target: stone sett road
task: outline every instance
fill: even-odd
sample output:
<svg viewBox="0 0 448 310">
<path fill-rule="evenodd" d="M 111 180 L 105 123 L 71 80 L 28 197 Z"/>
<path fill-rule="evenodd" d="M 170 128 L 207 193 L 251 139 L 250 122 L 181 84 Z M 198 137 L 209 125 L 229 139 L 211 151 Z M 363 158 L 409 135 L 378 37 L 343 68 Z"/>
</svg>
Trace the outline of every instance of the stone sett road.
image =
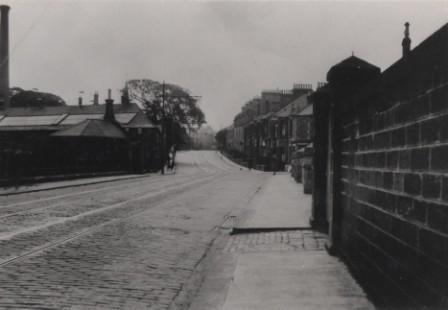
<svg viewBox="0 0 448 310">
<path fill-rule="evenodd" d="M 188 301 L 184 291 L 214 240 L 225 232 L 220 228 L 232 215 L 240 213 L 266 179 L 266 175 L 253 171 L 244 171 L 214 152 L 186 152 L 178 154 L 178 172 L 172 175 L 152 175 L 148 177 L 17 195 L 0 197 L 0 309 L 184 309 Z M 229 252 L 233 248 L 229 242 Z"/>
</svg>

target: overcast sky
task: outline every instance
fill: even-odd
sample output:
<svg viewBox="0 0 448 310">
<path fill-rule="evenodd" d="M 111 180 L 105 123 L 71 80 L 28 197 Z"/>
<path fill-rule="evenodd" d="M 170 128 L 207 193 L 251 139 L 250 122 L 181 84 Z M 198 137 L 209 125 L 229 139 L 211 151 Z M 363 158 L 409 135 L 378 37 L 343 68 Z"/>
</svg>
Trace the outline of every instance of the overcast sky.
<svg viewBox="0 0 448 310">
<path fill-rule="evenodd" d="M 244 103 L 265 89 L 291 88 L 293 83 L 313 83 L 323 81 L 330 66 L 350 56 L 353 50 L 355 55 L 385 69 L 400 57 L 404 23 L 409 20 L 413 47 L 448 22 L 448 1 L 426 1 L 414 2 L 404 1 L 336 2 L 322 1 L 300 2 L 201 2 L 74 0 L 11 0 L 1 2 L 11 6 L 10 18 L 11 86 L 19 86 L 28 89 L 35 88 L 60 95 L 69 104 L 76 104 L 79 91 L 85 91 L 84 100 L 90 100 L 96 90 L 103 101 L 109 87 L 113 89 L 115 100 L 119 98 L 118 91 L 127 79 L 147 78 L 175 83 L 188 89 L 195 95 L 202 96 L 200 103 L 209 124 L 216 129 L 229 125 Z"/>
</svg>

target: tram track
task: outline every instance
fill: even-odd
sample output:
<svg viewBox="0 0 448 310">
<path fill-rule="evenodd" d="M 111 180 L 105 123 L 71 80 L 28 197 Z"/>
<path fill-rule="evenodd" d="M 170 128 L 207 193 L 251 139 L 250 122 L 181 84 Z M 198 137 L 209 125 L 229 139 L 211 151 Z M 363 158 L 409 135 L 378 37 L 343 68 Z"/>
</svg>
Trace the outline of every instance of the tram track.
<svg viewBox="0 0 448 310">
<path fill-rule="evenodd" d="M 164 184 L 155 188 L 151 188 L 151 192 L 146 192 L 142 195 L 121 201 L 108 205 L 106 202 L 96 201 L 97 207 L 91 210 L 70 216 L 61 216 L 56 220 L 44 222 L 44 224 L 31 226 L 24 229 L 12 231 L 11 233 L 6 232 L 2 234 L 0 232 L 0 241 L 17 234 L 32 231 L 72 220 L 99 212 L 103 212 L 108 209 L 112 209 L 118 206 L 127 204 L 127 203 L 140 200 L 140 197 L 152 198 L 152 196 L 156 197 L 172 189 L 176 189 L 192 176 L 184 177 L 180 180 L 177 180 L 168 187 Z M 51 209 L 60 206 L 64 207 L 67 202 L 63 204 L 59 201 L 57 204 L 50 206 L 42 207 L 42 210 Z M 34 209 L 29 209 L 21 212 L 17 212 L 16 215 L 24 215 L 28 213 L 33 213 L 40 210 Z M 83 205 L 77 206 L 80 209 L 88 205 L 92 205 L 89 202 Z M 15 215 L 11 214 L 4 217 L 6 219 Z M 203 179 L 213 175 L 209 174 L 202 177 Z M 139 193 L 131 193 L 135 195 Z M 110 197 L 106 197 L 104 198 L 110 199 Z M 2 223 L 0 222 L 0 228 Z"/>
<path fill-rule="evenodd" d="M 154 184 L 159 185 L 162 181 L 166 181 L 166 179 L 159 178 L 161 179 L 151 179 L 151 182 L 142 183 L 140 182 L 135 182 L 131 184 L 126 184 L 126 188 L 123 189 L 123 184 L 116 185 L 98 189 L 80 192 L 67 195 L 63 195 L 42 200 L 22 202 L 22 203 L 5 206 L 0 207 L 0 226 L 2 220 L 16 216 L 24 215 L 31 212 L 35 212 L 53 209 L 73 203 L 85 199 L 82 195 L 95 194 L 116 189 L 120 189 L 113 195 L 118 195 L 121 193 L 131 192 L 135 190 L 134 185 L 145 186 L 150 186 Z M 193 177 L 196 177 L 202 173 L 197 173 L 194 175 L 185 175 L 176 177 L 176 184 L 180 183 Z M 57 202 L 49 205 L 41 206 L 33 206 L 33 203 L 44 203 L 52 200 L 57 200 Z M 13 210 L 18 207 L 24 206 L 31 205 L 31 207 L 15 212 Z M 152 187 L 150 191 L 155 191 L 164 186 L 163 184 L 160 186 Z M 101 201 L 95 202 L 101 204 Z"/>
<path fill-rule="evenodd" d="M 213 152 L 196 151 L 179 154 L 177 174 L 153 175 L 148 178 L 70 188 L 58 189 L 0 198 L 0 205 L 9 205 L 0 210 L 0 308 L 27 309 L 69 309 L 74 308 L 135 309 L 139 308 L 166 309 L 183 302 L 182 298 L 192 277 L 202 276 L 201 265 L 211 243 L 227 227 L 231 227 L 236 215 L 246 206 L 246 199 L 261 181 L 256 173 L 239 173 L 240 169 L 228 168 Z"/>
<path fill-rule="evenodd" d="M 90 233 L 98 231 L 104 226 L 131 219 L 140 215 L 163 204 L 168 201 L 173 201 L 166 198 L 176 195 L 175 199 L 179 199 L 179 195 L 196 190 L 203 186 L 218 180 L 222 173 L 217 172 L 210 175 L 204 176 L 199 179 L 182 186 L 176 185 L 171 186 L 160 192 L 156 193 L 147 193 L 140 196 L 129 199 L 125 201 L 96 210 L 78 215 L 73 218 L 67 219 L 58 223 L 53 223 L 46 228 L 54 227 L 67 222 L 73 222 L 85 220 L 89 217 L 95 218 L 100 222 L 93 221 L 88 227 L 75 227 L 76 231 L 67 234 L 53 241 L 29 248 L 15 255 L 11 255 L 0 260 L 0 268 L 4 267 L 12 263 L 36 254 L 43 251 L 56 247 L 79 238 Z M 146 205 L 142 206 L 135 206 L 128 208 L 124 207 L 128 204 L 145 200 L 147 199 L 153 199 L 150 206 Z M 36 237 L 30 232 L 21 232 L 21 235 L 28 233 L 31 239 Z M 112 212 L 108 212 L 105 216 L 105 211 L 112 211 L 118 209 L 117 215 Z M 5 252 L 1 251 L 2 245 L 0 239 L 0 254 Z M 39 227 L 38 230 L 41 230 L 45 227 Z M 27 239 L 22 237 L 22 241 Z M 98 216 L 102 214 L 102 218 Z"/>
<path fill-rule="evenodd" d="M 19 207 L 19 206 L 50 201 L 58 199 L 64 199 L 79 195 L 86 195 L 107 190 L 110 189 L 122 187 L 124 181 L 128 187 L 133 186 L 134 184 L 143 185 L 157 183 L 167 178 L 167 175 L 164 176 L 151 174 L 151 175 L 141 177 L 137 177 L 134 179 L 125 179 L 109 180 L 106 182 L 86 184 L 84 185 L 77 185 L 76 188 L 80 189 L 83 187 L 101 187 L 98 189 L 83 190 L 50 197 L 38 198 L 10 203 L 3 205 L 1 204 L 13 197 L 16 199 L 20 199 L 29 195 L 38 195 L 50 193 L 55 190 L 59 191 L 59 188 L 50 188 L 37 192 L 26 192 L 19 194 L 15 194 L 11 196 L 7 195 L 0 197 L 0 211 L 6 208 Z M 191 172 L 191 169 L 186 169 L 182 170 L 182 173 L 178 173 L 170 176 L 171 177 L 190 177 L 202 172 L 210 173 L 211 171 L 205 170 L 192 159 L 190 159 L 191 163 L 189 163 L 195 167 L 195 171 Z M 105 187 L 101 186 L 105 183 L 112 183 L 121 182 L 121 184 L 116 184 Z M 142 180 L 144 182 L 148 180 L 149 177 L 150 182 L 143 184 L 141 184 Z M 73 191 L 73 188 L 68 189 L 67 187 L 63 189 Z M 179 167 L 184 166 L 181 163 Z"/>
<path fill-rule="evenodd" d="M 16 208 L 19 207 L 39 203 L 43 203 L 55 200 L 62 199 L 68 199 L 73 197 L 92 194 L 123 187 L 124 186 L 130 188 L 136 185 L 141 186 L 145 186 L 150 185 L 155 183 L 159 183 L 166 180 L 168 176 L 153 176 L 148 180 L 150 176 L 136 179 L 132 180 L 126 180 L 126 183 L 115 184 L 110 186 L 97 188 L 93 189 L 85 190 L 49 197 L 39 198 L 22 201 L 11 203 L 4 205 L 0 205 L 0 214 L 6 209 Z M 196 167 L 197 170 L 192 173 L 189 170 L 185 171 L 181 174 L 170 175 L 169 177 L 178 179 L 186 177 L 184 178 L 192 177 L 201 173 L 205 172 L 210 174 L 210 171 L 206 171 L 198 167 Z M 48 188 L 47 192 L 51 192 L 53 190 Z M 94 184 L 92 186 L 100 186 L 102 185 Z M 116 182 L 120 182 L 122 180 L 116 180 Z M 91 186 L 90 184 L 86 184 L 85 186 Z"/>
</svg>

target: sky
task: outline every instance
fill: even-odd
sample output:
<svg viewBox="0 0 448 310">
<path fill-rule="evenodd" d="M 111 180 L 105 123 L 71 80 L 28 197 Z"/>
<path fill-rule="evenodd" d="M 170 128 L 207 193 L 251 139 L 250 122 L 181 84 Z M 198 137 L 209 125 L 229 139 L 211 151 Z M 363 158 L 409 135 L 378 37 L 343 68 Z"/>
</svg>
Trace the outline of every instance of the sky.
<svg viewBox="0 0 448 310">
<path fill-rule="evenodd" d="M 315 83 L 326 80 L 326 74 L 331 66 L 354 54 L 384 70 L 401 57 L 401 42 L 406 21 L 410 22 L 412 48 L 448 22 L 448 1 L 281 1 L 218 2 L 213 1 L 73 0 L 6 0 L 1 3 L 10 5 L 10 85 L 29 89 L 34 88 L 59 95 L 69 104 L 77 104 L 77 98 L 82 90 L 85 102 L 91 101 L 94 91 L 99 91 L 101 101 L 105 99 L 108 88 L 112 89 L 114 99 L 119 100 L 119 92 L 126 80 L 147 78 L 177 84 L 189 90 L 192 95 L 201 96 L 199 105 L 205 114 L 207 123 L 216 130 L 228 126 L 244 104 L 265 89 L 291 89 L 294 83 Z"/>
</svg>

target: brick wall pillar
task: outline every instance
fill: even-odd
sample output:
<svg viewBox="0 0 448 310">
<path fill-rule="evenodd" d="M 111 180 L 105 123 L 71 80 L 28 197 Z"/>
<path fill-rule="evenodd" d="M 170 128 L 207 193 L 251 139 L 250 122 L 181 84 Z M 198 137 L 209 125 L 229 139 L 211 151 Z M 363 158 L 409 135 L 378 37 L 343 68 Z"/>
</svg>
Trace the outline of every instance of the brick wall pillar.
<svg viewBox="0 0 448 310">
<path fill-rule="evenodd" d="M 319 229 L 326 230 L 328 225 L 327 221 L 326 204 L 326 179 L 328 143 L 328 122 L 330 97 L 327 89 L 321 89 L 314 93 L 310 98 L 313 103 L 314 129 L 314 146 L 313 163 L 314 171 L 313 188 L 312 211 L 310 222 L 312 226 Z"/>
</svg>

